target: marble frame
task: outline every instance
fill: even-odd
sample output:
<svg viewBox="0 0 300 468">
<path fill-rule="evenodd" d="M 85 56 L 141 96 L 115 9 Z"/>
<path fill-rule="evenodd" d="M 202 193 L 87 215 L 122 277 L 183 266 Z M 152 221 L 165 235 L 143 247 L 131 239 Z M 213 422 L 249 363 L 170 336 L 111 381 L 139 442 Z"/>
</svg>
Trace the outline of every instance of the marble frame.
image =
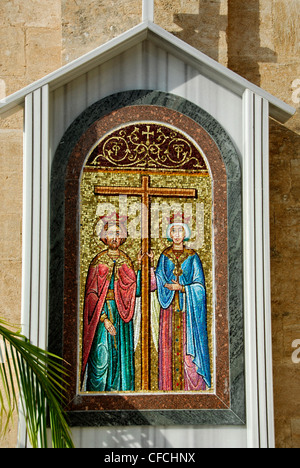
<svg viewBox="0 0 300 468">
<path fill-rule="evenodd" d="M 65 235 L 65 189 L 68 182 L 68 163 L 74 148 L 82 135 L 99 119 L 117 110 L 132 106 L 156 106 L 182 114 L 201 126 L 218 147 L 222 156 L 227 176 L 228 246 L 228 287 L 229 351 L 230 403 L 226 409 L 203 408 L 178 410 L 174 409 L 141 409 L 137 410 L 134 406 L 127 410 L 84 411 L 80 401 L 82 397 L 78 394 L 73 411 L 68 412 L 71 426 L 143 425 L 224 424 L 238 425 L 245 424 L 244 342 L 243 301 L 242 229 L 242 187 L 241 174 L 237 150 L 226 132 L 214 118 L 194 104 L 177 96 L 156 91 L 129 91 L 110 96 L 92 105 L 77 118 L 65 133 L 57 149 L 51 170 L 51 201 L 50 234 L 51 238 L 49 300 L 50 313 L 49 330 L 49 347 L 52 352 L 63 355 L 63 346 L 66 341 L 64 333 L 64 323 Z M 72 335 L 72 339 L 77 339 L 76 335 Z"/>
</svg>

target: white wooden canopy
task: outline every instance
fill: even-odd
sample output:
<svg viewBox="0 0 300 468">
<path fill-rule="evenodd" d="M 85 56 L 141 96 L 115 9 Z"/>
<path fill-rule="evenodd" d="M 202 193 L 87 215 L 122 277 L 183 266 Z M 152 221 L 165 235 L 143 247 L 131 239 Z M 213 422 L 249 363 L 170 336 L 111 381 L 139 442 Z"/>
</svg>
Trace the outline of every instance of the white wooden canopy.
<svg viewBox="0 0 300 468">
<path fill-rule="evenodd" d="M 33 342 L 43 347 L 47 345 L 49 261 L 49 186 L 51 167 L 55 152 L 61 138 L 74 119 L 90 105 L 111 94 L 129 90 L 156 90 L 175 94 L 196 104 L 214 117 L 223 126 L 238 150 L 243 176 L 243 253 L 244 275 L 245 352 L 247 423 L 245 427 L 197 427 L 185 429 L 185 447 L 274 447 L 274 439 L 271 334 L 269 217 L 269 168 L 268 149 L 269 115 L 283 124 L 296 112 L 293 108 L 218 63 L 153 23 L 153 3 L 144 1 L 143 23 L 10 96 L 0 100 L 0 115 L 6 116 L 24 106 L 24 144 L 22 320 L 24 331 Z M 141 444 L 143 437 L 151 447 L 171 446 L 182 447 L 182 428 L 133 428 L 112 434 L 114 430 L 77 428 L 74 432 L 76 444 L 100 446 L 104 444 L 119 446 L 121 442 L 129 447 L 132 439 Z M 25 425 L 21 424 L 20 445 L 26 445 Z"/>
<path fill-rule="evenodd" d="M 269 102 L 270 110 L 270 116 L 284 124 L 295 112 L 294 108 L 238 75 L 163 29 L 159 26 L 147 20 L 112 40 L 53 72 L 41 79 L 5 98 L 0 101 L 0 114 L 5 116 L 16 108 L 24 105 L 25 97 L 29 94 L 47 85 L 51 92 L 88 72 L 145 41 L 148 41 L 157 46 L 193 67 L 204 76 L 227 89 L 240 96 L 248 89 Z"/>
</svg>

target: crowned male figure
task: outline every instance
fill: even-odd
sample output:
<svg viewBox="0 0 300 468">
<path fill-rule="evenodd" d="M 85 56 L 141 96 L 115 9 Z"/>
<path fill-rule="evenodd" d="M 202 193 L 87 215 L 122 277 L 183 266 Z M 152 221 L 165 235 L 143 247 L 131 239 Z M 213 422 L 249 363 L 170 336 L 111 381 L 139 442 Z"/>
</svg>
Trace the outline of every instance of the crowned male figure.
<svg viewBox="0 0 300 468">
<path fill-rule="evenodd" d="M 82 368 L 81 377 L 82 385 L 85 391 L 107 392 L 112 391 L 130 391 L 134 390 L 135 377 L 134 372 L 134 350 L 133 321 L 137 284 L 137 279 L 131 259 L 119 248 L 127 239 L 126 217 L 120 217 L 117 213 L 102 218 L 103 225 L 100 235 L 100 239 L 107 247 L 94 258 L 89 267 L 86 281 L 83 322 Z"/>
</svg>

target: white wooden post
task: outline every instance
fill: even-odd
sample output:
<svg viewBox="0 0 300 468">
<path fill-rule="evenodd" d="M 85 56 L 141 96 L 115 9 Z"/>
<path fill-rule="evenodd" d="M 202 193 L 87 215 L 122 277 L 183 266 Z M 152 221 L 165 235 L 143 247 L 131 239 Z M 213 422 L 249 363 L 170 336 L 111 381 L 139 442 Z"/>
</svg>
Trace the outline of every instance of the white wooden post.
<svg viewBox="0 0 300 468">
<path fill-rule="evenodd" d="M 45 348 L 47 344 L 47 312 L 48 256 L 49 188 L 49 176 L 50 172 L 48 151 L 49 145 L 49 93 L 48 84 L 26 96 L 25 105 L 23 182 L 23 262 L 22 289 L 22 317 L 23 331 L 30 340 L 36 345 Z"/>
<path fill-rule="evenodd" d="M 246 89 L 244 96 L 244 151 L 243 174 L 244 256 L 244 277 L 246 361 L 247 413 L 248 447 L 274 447 L 273 398 L 271 334 L 270 274 L 269 206 L 269 153 L 268 137 L 269 127 L 268 123 L 269 107 L 267 100 Z"/>
<path fill-rule="evenodd" d="M 23 217 L 22 240 L 22 295 L 21 316 L 23 332 L 30 340 L 34 344 L 44 349 L 47 347 L 48 320 L 48 265 L 49 189 L 49 127 L 49 86 L 45 85 L 26 96 L 25 101 L 24 124 L 23 186 Z M 19 446 L 24 448 L 28 445 L 25 422 L 21 415 L 19 423 Z"/>
</svg>

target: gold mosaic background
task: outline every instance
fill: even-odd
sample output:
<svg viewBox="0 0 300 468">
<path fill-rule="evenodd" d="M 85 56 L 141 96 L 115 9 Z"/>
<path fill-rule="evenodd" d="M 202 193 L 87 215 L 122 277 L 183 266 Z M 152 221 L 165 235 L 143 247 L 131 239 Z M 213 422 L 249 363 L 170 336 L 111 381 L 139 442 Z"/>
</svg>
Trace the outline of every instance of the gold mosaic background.
<svg viewBox="0 0 300 468">
<path fill-rule="evenodd" d="M 154 197 L 152 204 L 159 204 L 160 206 L 164 203 L 174 207 L 176 212 L 180 206 L 183 213 L 192 214 L 193 218 L 191 226 L 192 230 L 192 239 L 185 244 L 196 250 L 202 261 L 206 280 L 207 296 L 207 312 L 208 332 L 212 377 L 212 387 L 210 392 L 214 392 L 214 319 L 213 296 L 213 272 L 212 193 L 211 180 L 209 176 L 201 176 L 180 174 L 176 175 L 167 175 L 160 171 L 143 171 L 121 172 L 113 171 L 83 172 L 81 184 L 80 255 L 80 263 L 81 267 L 80 276 L 80 331 L 82 331 L 82 315 L 84 300 L 85 282 L 90 262 L 98 253 L 106 248 L 96 235 L 96 227 L 98 216 L 106 213 L 102 211 L 105 204 L 111 204 L 119 213 L 119 196 L 100 196 L 94 194 L 94 185 L 109 186 L 120 186 L 139 187 L 141 183 L 141 175 L 150 175 L 152 187 L 182 188 L 197 189 L 198 195 L 197 200 L 185 199 L 173 199 Z M 159 220 L 159 238 L 151 238 L 151 248 L 154 253 L 154 268 L 157 263 L 160 255 L 166 247 L 170 246 L 170 242 L 165 237 L 166 230 L 164 226 L 165 221 L 164 214 L 160 211 Z M 120 249 L 126 252 L 134 263 L 137 273 L 137 257 L 141 247 L 141 239 L 132 237 L 129 231 L 129 237 Z M 136 208 L 140 205 L 140 197 L 127 197 L 128 219 L 128 227 L 136 225 L 137 233 L 141 229 L 137 218 Z M 158 355 L 151 339 L 151 391 L 158 391 Z M 140 391 L 141 372 L 140 359 L 140 340 L 135 353 L 136 391 Z M 157 225 L 151 224 L 151 236 L 157 235 Z M 81 341 L 80 343 L 80 356 L 81 354 Z M 198 223 L 196 227 L 196 218 Z"/>
</svg>

